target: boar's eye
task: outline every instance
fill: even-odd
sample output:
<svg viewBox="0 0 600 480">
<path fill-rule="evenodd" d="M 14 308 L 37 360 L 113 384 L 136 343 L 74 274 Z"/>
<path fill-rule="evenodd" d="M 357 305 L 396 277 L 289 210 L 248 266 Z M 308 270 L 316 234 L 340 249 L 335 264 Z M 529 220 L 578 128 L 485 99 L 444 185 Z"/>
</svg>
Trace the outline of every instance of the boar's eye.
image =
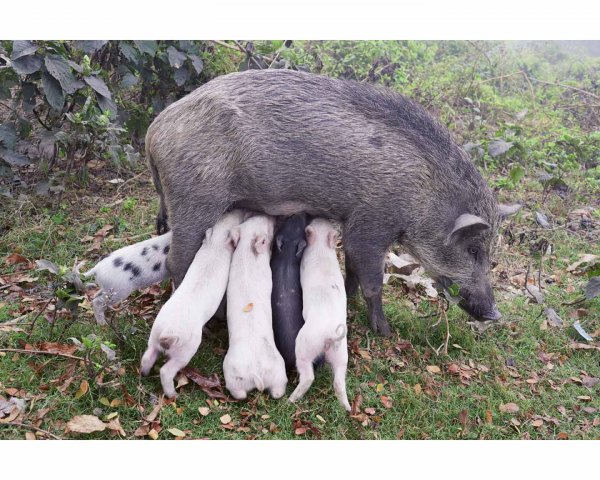
<svg viewBox="0 0 600 480">
<path fill-rule="evenodd" d="M 471 255 L 477 260 L 479 253 L 479 249 L 476 247 L 469 247 L 468 250 L 469 254 Z"/>
</svg>

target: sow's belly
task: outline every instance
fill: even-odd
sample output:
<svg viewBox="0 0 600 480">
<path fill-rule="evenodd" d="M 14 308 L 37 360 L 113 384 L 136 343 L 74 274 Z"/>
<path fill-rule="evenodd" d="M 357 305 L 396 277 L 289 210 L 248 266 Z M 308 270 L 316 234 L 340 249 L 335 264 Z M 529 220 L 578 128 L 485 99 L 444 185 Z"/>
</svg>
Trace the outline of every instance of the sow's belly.
<svg viewBox="0 0 600 480">
<path fill-rule="evenodd" d="M 346 216 L 345 209 L 341 209 L 333 205 L 315 205 L 307 202 L 293 201 L 267 202 L 250 200 L 235 201 L 234 208 L 242 208 L 267 214 L 273 216 L 290 216 L 299 213 L 306 213 L 315 216 L 320 216 L 336 220 L 343 220 Z"/>
</svg>

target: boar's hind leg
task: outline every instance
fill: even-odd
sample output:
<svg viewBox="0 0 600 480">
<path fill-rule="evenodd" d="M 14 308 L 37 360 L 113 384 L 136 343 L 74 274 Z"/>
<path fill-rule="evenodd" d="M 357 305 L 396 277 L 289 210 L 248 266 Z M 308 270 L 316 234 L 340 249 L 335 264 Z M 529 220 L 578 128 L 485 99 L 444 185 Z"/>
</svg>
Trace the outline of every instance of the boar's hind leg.
<svg viewBox="0 0 600 480">
<path fill-rule="evenodd" d="M 356 274 L 368 308 L 368 314 L 371 326 L 374 331 L 384 336 L 388 336 L 392 333 L 384 314 L 382 304 L 382 290 L 385 254 L 390 243 L 385 239 L 363 234 L 357 230 L 348 229 L 344 232 L 343 239 L 344 249 L 350 257 L 353 269 Z"/>
<path fill-rule="evenodd" d="M 359 283 L 358 277 L 354 268 L 349 254 L 345 251 L 345 288 L 347 297 L 349 298 L 353 297 L 358 293 Z"/>
</svg>

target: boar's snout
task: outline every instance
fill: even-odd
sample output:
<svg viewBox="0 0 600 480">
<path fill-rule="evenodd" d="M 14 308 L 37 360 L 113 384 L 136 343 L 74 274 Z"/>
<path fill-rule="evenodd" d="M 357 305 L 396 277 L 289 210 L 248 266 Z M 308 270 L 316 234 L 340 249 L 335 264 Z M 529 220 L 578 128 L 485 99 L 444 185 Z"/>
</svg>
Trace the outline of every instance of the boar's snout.
<svg viewBox="0 0 600 480">
<path fill-rule="evenodd" d="M 501 319 L 501 315 L 493 298 L 490 286 L 489 292 L 475 292 L 477 293 L 470 292 L 462 287 L 459 294 L 462 299 L 459 303 L 459 306 L 465 310 L 470 315 L 478 321 L 497 321 Z"/>
</svg>

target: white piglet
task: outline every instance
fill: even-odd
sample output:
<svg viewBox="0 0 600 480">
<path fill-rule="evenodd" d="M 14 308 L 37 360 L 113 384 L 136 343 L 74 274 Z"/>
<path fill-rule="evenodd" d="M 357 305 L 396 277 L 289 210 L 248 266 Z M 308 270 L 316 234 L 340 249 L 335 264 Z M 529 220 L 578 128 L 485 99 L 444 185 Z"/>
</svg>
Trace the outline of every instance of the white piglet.
<svg viewBox="0 0 600 480">
<path fill-rule="evenodd" d="M 298 333 L 295 346 L 296 364 L 299 375 L 299 384 L 289 398 L 290 402 L 296 402 L 306 393 L 314 379 L 313 361 L 322 354 L 333 371 L 333 385 L 336 396 L 347 411 L 351 409 L 347 396 L 345 380 L 348 360 L 346 316 L 347 308 L 344 281 L 336 255 L 335 248 L 338 234 L 330 222 L 324 219 L 319 218 L 312 221 L 305 229 L 307 242 L 301 262 L 300 271 L 300 279 L 303 296 L 303 315 L 305 323 Z"/>
<path fill-rule="evenodd" d="M 168 273 L 166 267 L 166 259 L 170 248 L 172 233 L 168 233 L 116 250 L 96 264 L 92 269 L 83 274 L 87 277 L 94 275 L 96 282 L 101 288 L 93 300 L 93 308 L 95 317 L 98 324 L 106 325 L 105 312 L 106 308 L 120 302 L 126 298 L 135 290 L 145 288 L 168 278 Z"/>
<path fill-rule="evenodd" d="M 230 231 L 239 225 L 243 218 L 243 211 L 235 210 L 224 215 L 212 228 L 208 229 L 203 242 L 188 270 L 183 281 L 161 309 L 153 325 L 148 343 L 148 348 L 142 357 L 141 366 L 141 374 L 147 376 L 161 351 L 169 358 L 160 370 L 161 382 L 165 395 L 171 398 L 176 396 L 173 379 L 179 370 L 187 365 L 201 344 L 203 326 L 215 315 L 225 294 L 234 246 Z"/>
<path fill-rule="evenodd" d="M 233 255 L 227 292 L 227 319 L 229 335 L 229 348 L 224 361 L 223 367 L 226 386 L 234 398 L 243 400 L 252 389 L 268 390 L 273 398 L 281 398 L 285 393 L 287 379 L 284 361 L 275 344 L 272 323 L 271 297 L 272 277 L 270 266 L 271 244 L 273 237 L 274 219 L 263 215 L 259 215 L 250 218 L 232 231 L 233 242 L 237 246 Z"/>
</svg>

